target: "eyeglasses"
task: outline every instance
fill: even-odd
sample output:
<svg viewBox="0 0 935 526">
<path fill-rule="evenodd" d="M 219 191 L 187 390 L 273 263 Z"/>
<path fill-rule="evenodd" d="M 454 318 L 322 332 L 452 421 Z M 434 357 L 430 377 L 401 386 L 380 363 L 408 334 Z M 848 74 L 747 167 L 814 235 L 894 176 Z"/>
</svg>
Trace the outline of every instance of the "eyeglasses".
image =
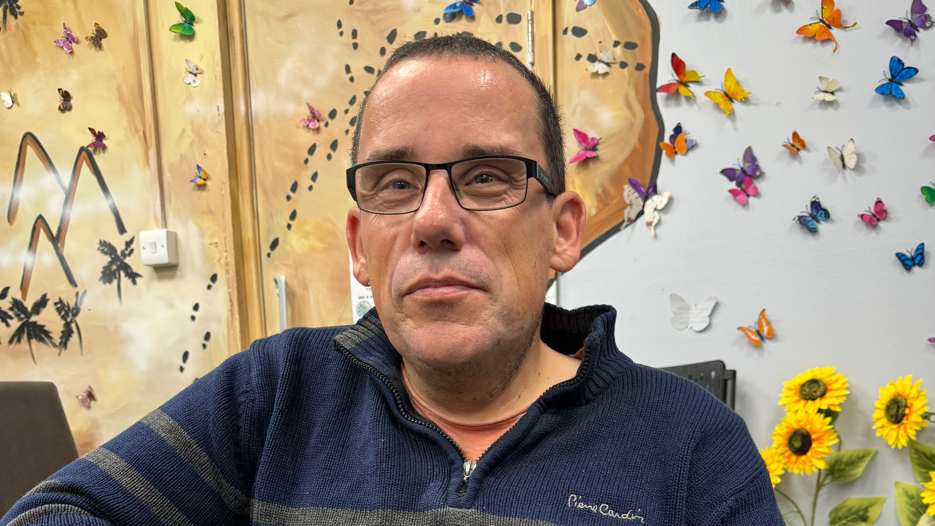
<svg viewBox="0 0 935 526">
<path fill-rule="evenodd" d="M 432 164 L 412 162 L 380 161 L 365 163 L 346 169 L 348 190 L 360 209 L 369 213 L 388 215 L 412 213 L 418 210 L 423 200 L 430 172 L 444 169 L 448 176 L 450 186 L 460 206 L 469 211 L 489 211 L 510 208 L 523 203 L 526 198 L 529 178 L 537 180 L 550 195 L 558 195 L 547 174 L 535 161 L 527 158 L 511 156 L 482 156 L 441 164 Z"/>
</svg>

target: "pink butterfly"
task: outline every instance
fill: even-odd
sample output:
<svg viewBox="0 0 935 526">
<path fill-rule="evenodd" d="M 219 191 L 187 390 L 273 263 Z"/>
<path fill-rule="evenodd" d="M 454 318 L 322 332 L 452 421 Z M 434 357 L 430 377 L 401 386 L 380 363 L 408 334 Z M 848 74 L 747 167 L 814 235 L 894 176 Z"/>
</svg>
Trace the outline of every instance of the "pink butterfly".
<svg viewBox="0 0 935 526">
<path fill-rule="evenodd" d="M 742 185 L 737 188 L 730 189 L 729 192 L 740 205 L 748 205 L 748 197 L 754 196 L 758 196 L 758 189 L 755 184 L 752 177 L 745 177 L 742 183 Z"/>
<path fill-rule="evenodd" d="M 935 337 L 931 337 L 933 338 L 928 338 L 928 342 L 934 345 L 935 345 Z"/>
<path fill-rule="evenodd" d="M 54 40 L 55 44 L 63 49 L 66 53 L 71 54 L 73 50 L 72 44 L 77 43 L 78 40 L 75 34 L 63 23 L 63 32 L 64 30 L 63 38 Z"/>
<path fill-rule="evenodd" d="M 89 385 L 84 392 L 76 396 L 80 403 L 86 407 L 86 408 L 90 408 L 92 402 L 97 401 L 93 391 L 92 387 Z"/>
<path fill-rule="evenodd" d="M 576 129 L 573 129 L 573 133 L 575 138 L 580 145 L 582 149 L 569 160 L 569 163 L 574 163 L 598 156 L 597 147 L 601 139 L 597 137 L 593 138 L 590 137 L 586 134 Z"/>
<path fill-rule="evenodd" d="M 94 137 L 94 140 L 86 146 L 93 150 L 106 150 L 106 145 L 102 142 L 106 137 L 104 132 L 99 132 L 94 129 L 89 127 L 88 129 Z"/>
<path fill-rule="evenodd" d="M 931 139 L 929 140 L 935 142 L 935 135 L 931 135 L 929 139 Z"/>
<path fill-rule="evenodd" d="M 310 104 L 306 103 L 310 114 L 308 118 L 303 119 L 301 122 L 302 125 L 310 129 L 315 129 L 319 128 L 321 119 L 323 119 L 321 113 L 314 107 Z"/>
<path fill-rule="evenodd" d="M 879 221 L 883 221 L 887 217 L 888 213 L 883 202 L 880 198 L 877 198 L 874 204 L 872 212 L 869 208 L 867 211 L 869 213 L 863 213 L 858 215 L 859 218 L 868 225 L 872 227 L 876 227 Z"/>
</svg>

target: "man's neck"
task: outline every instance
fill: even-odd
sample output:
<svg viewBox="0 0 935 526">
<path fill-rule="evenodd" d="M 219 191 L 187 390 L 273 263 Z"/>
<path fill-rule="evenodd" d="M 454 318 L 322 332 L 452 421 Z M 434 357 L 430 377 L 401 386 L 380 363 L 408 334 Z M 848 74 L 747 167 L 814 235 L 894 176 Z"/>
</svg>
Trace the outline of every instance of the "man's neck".
<svg viewBox="0 0 935 526">
<path fill-rule="evenodd" d="M 405 371 L 409 385 L 433 411 L 454 422 L 468 424 L 497 421 L 526 409 L 547 390 L 554 385 L 574 377 L 580 364 L 579 360 L 555 351 L 536 338 L 528 351 L 519 357 L 517 364 L 506 364 L 499 362 L 472 366 L 461 371 L 437 371 L 423 364 L 404 359 L 401 366 Z"/>
</svg>

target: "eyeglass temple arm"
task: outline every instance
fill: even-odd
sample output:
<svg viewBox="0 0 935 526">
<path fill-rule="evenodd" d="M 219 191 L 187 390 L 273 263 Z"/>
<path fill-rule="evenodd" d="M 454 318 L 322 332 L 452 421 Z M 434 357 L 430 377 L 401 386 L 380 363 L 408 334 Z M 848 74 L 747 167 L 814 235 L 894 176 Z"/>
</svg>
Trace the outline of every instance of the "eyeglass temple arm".
<svg viewBox="0 0 935 526">
<path fill-rule="evenodd" d="M 536 163 L 536 173 L 535 178 L 544 188 L 547 192 L 555 196 L 557 196 L 559 193 L 552 183 L 548 174 Z"/>
</svg>

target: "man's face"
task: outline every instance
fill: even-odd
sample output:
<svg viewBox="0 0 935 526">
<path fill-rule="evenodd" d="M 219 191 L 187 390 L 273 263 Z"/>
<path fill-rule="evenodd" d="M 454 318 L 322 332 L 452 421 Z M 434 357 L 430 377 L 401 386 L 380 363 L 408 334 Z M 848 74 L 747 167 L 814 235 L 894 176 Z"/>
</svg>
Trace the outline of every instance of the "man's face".
<svg viewBox="0 0 935 526">
<path fill-rule="evenodd" d="M 403 356 L 437 370 L 456 372 L 479 360 L 511 359 L 497 354 L 498 349 L 528 349 L 537 329 L 556 237 L 553 207 L 540 183 L 529 180 L 526 201 L 516 207 L 494 211 L 467 211 L 459 206 L 443 170 L 431 172 L 421 207 L 414 214 L 376 215 L 353 209 L 348 213 L 348 240 L 353 252 L 355 278 L 372 286 L 375 304 L 391 342 Z M 360 136 L 359 162 L 388 160 L 442 163 L 481 155 L 500 154 L 521 156 L 534 159 L 547 169 L 538 127 L 536 94 L 520 74 L 506 64 L 483 59 L 447 58 L 419 58 L 402 61 L 385 74 L 369 96 Z"/>
</svg>

